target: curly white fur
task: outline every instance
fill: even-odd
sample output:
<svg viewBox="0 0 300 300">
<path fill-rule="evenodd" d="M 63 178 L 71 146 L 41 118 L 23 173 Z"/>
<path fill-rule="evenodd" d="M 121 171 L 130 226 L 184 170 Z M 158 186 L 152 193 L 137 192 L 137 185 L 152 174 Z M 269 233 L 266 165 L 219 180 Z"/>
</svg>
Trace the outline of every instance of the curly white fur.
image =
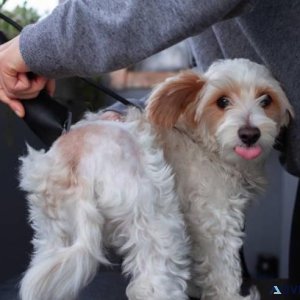
<svg viewBox="0 0 300 300">
<path fill-rule="evenodd" d="M 21 177 L 21 188 L 27 192 L 30 209 L 30 220 L 35 231 L 34 244 L 35 251 L 29 268 L 22 281 L 20 295 L 23 300 L 69 300 L 75 298 L 79 290 L 93 278 L 99 264 L 108 264 L 104 250 L 106 246 L 114 247 L 124 256 L 123 271 L 132 277 L 126 293 L 130 300 L 180 300 L 187 299 L 185 282 L 189 281 L 189 293 L 199 297 L 201 292 L 203 300 L 219 300 L 260 299 L 255 288 L 248 297 L 240 297 L 241 273 L 239 254 L 243 236 L 244 212 L 247 204 L 265 185 L 263 170 L 264 161 L 281 127 L 288 123 L 287 111 L 292 116 L 292 109 L 278 83 L 264 67 L 243 59 L 216 62 L 204 75 L 184 73 L 163 83 L 150 96 L 145 115 L 134 112 L 130 113 L 126 122 L 122 123 L 99 120 L 98 115 L 90 114 L 57 141 L 47 153 L 29 148 L 29 155 L 22 158 Z M 256 158 L 248 160 L 236 154 L 235 147 L 246 147 L 243 152 L 252 151 L 241 142 L 237 132 L 243 126 L 258 127 L 262 134 L 254 146 L 263 152 Z M 271 95 L 273 107 L 265 108 L 259 101 L 266 93 Z M 228 108 L 220 109 L 215 103 L 222 96 L 231 100 Z M 190 280 L 189 256 L 192 260 Z M 186 230 L 191 242 L 190 247 Z"/>
</svg>

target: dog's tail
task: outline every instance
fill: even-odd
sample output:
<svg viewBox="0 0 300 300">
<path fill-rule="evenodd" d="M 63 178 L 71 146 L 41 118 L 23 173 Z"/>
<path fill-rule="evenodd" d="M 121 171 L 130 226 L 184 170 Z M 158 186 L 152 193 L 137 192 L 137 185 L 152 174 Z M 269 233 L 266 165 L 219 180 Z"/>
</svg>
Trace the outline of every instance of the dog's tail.
<svg viewBox="0 0 300 300">
<path fill-rule="evenodd" d="M 36 233 L 34 241 L 35 251 L 30 266 L 21 282 L 20 295 L 22 300 L 70 300 L 75 298 L 81 288 L 88 284 L 95 274 L 99 263 L 105 264 L 109 263 L 105 257 L 102 250 L 102 232 L 104 221 L 103 216 L 95 206 L 93 199 L 91 187 L 86 188 L 78 186 L 73 192 L 68 194 L 69 198 L 59 199 L 59 207 L 56 214 L 47 215 L 44 211 L 43 203 L 49 200 L 53 191 L 53 187 L 50 181 L 46 178 L 47 182 L 42 182 L 41 176 L 34 178 L 31 176 L 31 183 L 22 182 L 22 186 L 26 188 L 30 193 L 28 197 L 30 206 L 31 218 Z M 32 152 L 36 157 L 31 156 L 23 159 L 26 166 L 26 159 L 31 160 L 30 164 L 34 169 L 36 160 L 35 158 L 39 158 L 39 163 L 43 164 L 44 157 L 42 153 Z M 23 178 L 30 176 L 27 170 L 23 169 Z M 61 179 L 55 177 L 55 181 Z"/>
<path fill-rule="evenodd" d="M 80 289 L 87 284 L 91 277 L 96 272 L 97 263 L 86 251 L 83 245 L 76 244 L 66 249 L 61 249 L 55 253 L 49 251 L 48 255 L 44 255 L 44 260 L 38 262 L 38 264 L 30 268 L 23 279 L 21 284 L 20 295 L 22 300 L 36 300 L 73 299 Z"/>
<path fill-rule="evenodd" d="M 85 217 L 78 224 L 82 231 L 78 236 L 76 241 L 71 246 L 65 247 L 53 245 L 53 249 L 45 250 L 36 253 L 31 263 L 30 267 L 26 273 L 21 283 L 20 295 L 22 300 L 69 300 L 74 299 L 82 287 L 86 286 L 95 275 L 99 262 L 106 264 L 109 263 L 100 251 L 100 245 L 101 231 Z"/>
</svg>

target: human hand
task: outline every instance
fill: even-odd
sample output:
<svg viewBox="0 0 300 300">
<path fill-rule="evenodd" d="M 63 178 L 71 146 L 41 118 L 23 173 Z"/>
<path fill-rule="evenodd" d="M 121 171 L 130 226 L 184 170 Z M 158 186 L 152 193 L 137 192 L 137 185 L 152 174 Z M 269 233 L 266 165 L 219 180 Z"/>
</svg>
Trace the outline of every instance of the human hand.
<svg viewBox="0 0 300 300">
<path fill-rule="evenodd" d="M 7 104 L 19 117 L 24 117 L 25 113 L 24 108 L 19 99 L 29 99 L 37 97 L 37 96 L 42 89 L 46 88 L 51 96 L 53 95 L 55 88 L 55 84 L 54 80 L 50 80 L 42 76 L 36 75 L 29 78 L 28 75 L 29 69 L 22 57 L 19 46 L 19 36 L 0 46 L 0 101 Z"/>
</svg>

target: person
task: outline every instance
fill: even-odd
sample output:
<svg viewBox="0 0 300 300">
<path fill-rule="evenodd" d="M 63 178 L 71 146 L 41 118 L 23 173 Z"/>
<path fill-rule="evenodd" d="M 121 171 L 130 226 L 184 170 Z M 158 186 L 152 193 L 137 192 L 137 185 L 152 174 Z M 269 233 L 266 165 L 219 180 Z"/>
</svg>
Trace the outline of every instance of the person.
<svg viewBox="0 0 300 300">
<path fill-rule="evenodd" d="M 168 0 L 141 1 L 137 0 L 67 0 L 61 4 L 47 17 L 35 24 L 27 26 L 18 37 L 0 47 L 0 99 L 9 106 L 20 117 L 24 117 L 24 108 L 19 100 L 33 98 L 45 87 L 52 94 L 54 90 L 54 79 L 71 76 L 90 76 L 115 70 L 135 63 L 176 43 L 186 39 L 189 45 L 198 69 L 204 71 L 215 59 L 243 57 L 266 65 L 282 84 L 290 101 L 295 109 L 296 117 L 300 111 L 300 102 L 298 98 L 300 87 L 296 82 L 300 76 L 299 52 L 300 36 L 300 3 L 296 1 L 264 0 L 192 0 L 188 1 Z M 300 177 L 300 122 L 297 117 L 291 124 L 286 134 L 284 164 L 290 173 Z M 291 246 L 292 263 L 291 276 L 299 276 L 300 264 L 295 255 L 300 251 L 300 246 L 296 243 Z M 38 76 L 30 78 L 25 74 L 30 71 Z M 292 229 L 294 235 L 299 233 L 299 226 Z M 121 112 L 122 108 L 115 109 Z M 294 212 L 299 213 L 300 208 Z"/>
</svg>

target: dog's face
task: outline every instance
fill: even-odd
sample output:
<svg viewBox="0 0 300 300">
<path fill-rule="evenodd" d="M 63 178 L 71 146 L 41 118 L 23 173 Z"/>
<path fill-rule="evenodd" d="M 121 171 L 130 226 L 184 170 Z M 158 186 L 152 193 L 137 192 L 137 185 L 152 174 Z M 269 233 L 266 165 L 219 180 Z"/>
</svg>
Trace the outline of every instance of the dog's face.
<svg viewBox="0 0 300 300">
<path fill-rule="evenodd" d="M 260 161 L 269 153 L 281 128 L 287 125 L 293 115 L 293 111 L 280 85 L 265 67 L 244 59 L 218 61 L 212 65 L 204 75 L 200 75 L 190 72 L 184 72 L 176 77 L 169 79 L 155 89 L 150 97 L 147 107 L 148 117 L 152 123 L 165 128 L 177 127 L 182 128 L 194 138 L 199 139 L 211 151 L 217 152 L 222 159 L 230 162 L 249 161 Z"/>
</svg>

